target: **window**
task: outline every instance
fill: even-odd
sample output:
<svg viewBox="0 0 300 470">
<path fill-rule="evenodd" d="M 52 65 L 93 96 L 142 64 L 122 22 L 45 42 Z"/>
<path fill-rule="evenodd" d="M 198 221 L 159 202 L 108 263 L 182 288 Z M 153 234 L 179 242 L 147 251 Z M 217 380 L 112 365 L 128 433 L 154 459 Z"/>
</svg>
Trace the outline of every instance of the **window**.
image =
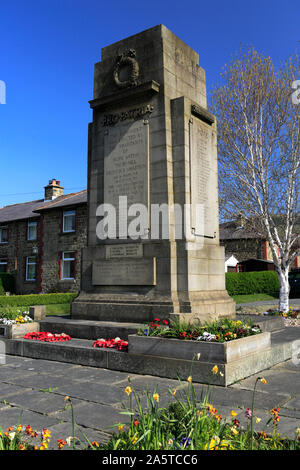
<svg viewBox="0 0 300 470">
<path fill-rule="evenodd" d="M 36 258 L 34 257 L 27 257 L 26 260 L 26 281 L 35 281 L 36 279 Z"/>
<path fill-rule="evenodd" d="M 64 211 L 63 214 L 63 231 L 64 233 L 73 232 L 75 231 L 75 218 L 76 214 L 75 210 L 72 210 L 68 211 Z"/>
<path fill-rule="evenodd" d="M 75 275 L 75 252 L 63 252 L 62 255 L 62 267 L 61 278 L 66 280 L 69 279 L 74 279 Z"/>
<path fill-rule="evenodd" d="M 27 232 L 27 240 L 31 241 L 33 240 L 37 240 L 37 221 L 28 221 Z"/>
<path fill-rule="evenodd" d="M 7 267 L 8 263 L 6 259 L 0 259 L 0 272 L 7 272 Z"/>
<path fill-rule="evenodd" d="M 8 241 L 8 228 L 7 226 L 3 226 L 1 227 L 0 228 L 0 243 L 7 243 Z"/>
</svg>

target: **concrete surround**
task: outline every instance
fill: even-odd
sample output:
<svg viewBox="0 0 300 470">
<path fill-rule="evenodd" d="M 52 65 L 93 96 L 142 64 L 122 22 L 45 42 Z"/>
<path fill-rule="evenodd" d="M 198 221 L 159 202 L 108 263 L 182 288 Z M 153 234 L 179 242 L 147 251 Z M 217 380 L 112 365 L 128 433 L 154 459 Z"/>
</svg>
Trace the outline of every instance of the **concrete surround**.
<svg viewBox="0 0 300 470">
<path fill-rule="evenodd" d="M 207 110 L 205 72 L 199 65 L 199 56 L 162 24 L 106 47 L 102 51 L 102 61 L 95 64 L 94 85 L 94 96 L 90 104 L 93 110 L 93 120 L 89 127 L 88 163 L 88 243 L 82 254 L 81 292 L 72 305 L 72 318 L 111 321 L 129 321 L 144 322 L 159 316 L 164 319 L 173 315 L 199 321 L 222 317 L 235 317 L 235 305 L 225 289 L 224 248 L 219 246 L 218 215 L 217 147 L 215 118 Z M 167 239 L 153 239 L 143 236 L 138 240 L 114 238 L 101 241 L 95 234 L 100 218 L 95 213 L 100 204 L 109 202 L 115 204 L 119 196 L 128 196 L 128 204 L 140 202 L 149 207 L 154 204 L 167 204 L 169 235 Z M 181 239 L 177 236 L 174 203 L 182 207 L 191 203 L 191 226 L 196 236 L 184 235 Z M 127 247 L 138 244 L 142 245 L 142 257 L 129 257 L 124 250 L 115 251 L 114 258 L 107 256 L 115 245 Z M 195 204 L 204 204 L 204 227 L 197 227 Z M 161 221 L 149 219 L 149 231 L 157 224 L 161 231 Z M 184 228 L 190 223 L 186 217 Z M 105 266 L 105 275 L 100 272 Z"/>
</svg>

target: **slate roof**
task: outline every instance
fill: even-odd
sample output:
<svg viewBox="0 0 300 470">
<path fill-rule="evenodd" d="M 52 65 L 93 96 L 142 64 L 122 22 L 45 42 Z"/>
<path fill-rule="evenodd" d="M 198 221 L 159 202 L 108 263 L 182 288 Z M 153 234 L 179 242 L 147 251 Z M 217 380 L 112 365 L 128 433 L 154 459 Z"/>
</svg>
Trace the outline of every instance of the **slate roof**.
<svg viewBox="0 0 300 470">
<path fill-rule="evenodd" d="M 65 195 L 57 197 L 57 198 L 51 201 L 42 201 L 42 204 L 35 209 L 35 211 L 40 212 L 47 210 L 76 205 L 85 204 L 87 203 L 87 190 L 85 190 L 78 192 Z"/>
<path fill-rule="evenodd" d="M 241 227 L 237 221 L 231 221 L 220 224 L 219 229 L 219 234 L 220 240 L 241 239 L 247 239 L 251 238 L 262 239 L 266 238 L 258 234 L 257 232 L 246 225 Z"/>
<path fill-rule="evenodd" d="M 18 220 L 33 218 L 38 218 L 41 211 L 70 206 L 83 204 L 87 203 L 87 190 L 82 191 L 77 193 L 73 193 L 62 196 L 57 197 L 55 200 L 47 201 L 43 199 L 11 205 L 0 208 L 0 224 L 11 222 Z"/>
<path fill-rule="evenodd" d="M 32 218 L 37 218 L 39 215 L 33 211 L 39 206 L 40 206 L 43 200 L 39 200 L 22 203 L 6 206 L 0 209 L 0 223 L 8 222 L 12 222 L 12 221 L 25 219 Z"/>
</svg>

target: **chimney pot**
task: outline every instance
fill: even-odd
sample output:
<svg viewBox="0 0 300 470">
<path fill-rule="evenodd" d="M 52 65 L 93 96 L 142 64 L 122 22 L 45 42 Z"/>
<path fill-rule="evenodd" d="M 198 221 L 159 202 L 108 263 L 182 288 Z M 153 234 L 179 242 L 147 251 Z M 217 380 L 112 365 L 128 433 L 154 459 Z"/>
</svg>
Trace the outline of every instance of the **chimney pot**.
<svg viewBox="0 0 300 470">
<path fill-rule="evenodd" d="M 52 200 L 58 197 L 63 195 L 63 189 L 65 189 L 61 186 L 60 185 L 60 181 L 54 178 L 51 180 L 49 180 L 49 184 L 46 186 L 45 187 L 45 193 L 44 200 Z"/>
</svg>

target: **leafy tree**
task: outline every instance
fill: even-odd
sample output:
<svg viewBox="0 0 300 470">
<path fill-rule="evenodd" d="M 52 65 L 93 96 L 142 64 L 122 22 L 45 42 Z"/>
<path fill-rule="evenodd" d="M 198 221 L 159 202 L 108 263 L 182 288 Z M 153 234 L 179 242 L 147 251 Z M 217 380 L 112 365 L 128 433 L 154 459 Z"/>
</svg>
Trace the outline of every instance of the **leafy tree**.
<svg viewBox="0 0 300 470">
<path fill-rule="evenodd" d="M 237 57 L 224 67 L 221 77 L 221 83 L 214 88 L 211 99 L 212 112 L 216 115 L 218 123 L 219 179 L 220 208 L 222 220 L 231 220 L 241 212 L 249 225 L 268 240 L 280 285 L 279 309 L 286 312 L 289 307 L 289 290 L 288 273 L 295 256 L 300 255 L 299 212 L 299 176 L 300 172 L 299 105 L 295 99 L 295 86 L 297 82 L 297 74 L 300 73 L 298 57 L 291 57 L 276 70 L 271 57 L 265 57 L 252 48 L 241 50 Z"/>
</svg>

